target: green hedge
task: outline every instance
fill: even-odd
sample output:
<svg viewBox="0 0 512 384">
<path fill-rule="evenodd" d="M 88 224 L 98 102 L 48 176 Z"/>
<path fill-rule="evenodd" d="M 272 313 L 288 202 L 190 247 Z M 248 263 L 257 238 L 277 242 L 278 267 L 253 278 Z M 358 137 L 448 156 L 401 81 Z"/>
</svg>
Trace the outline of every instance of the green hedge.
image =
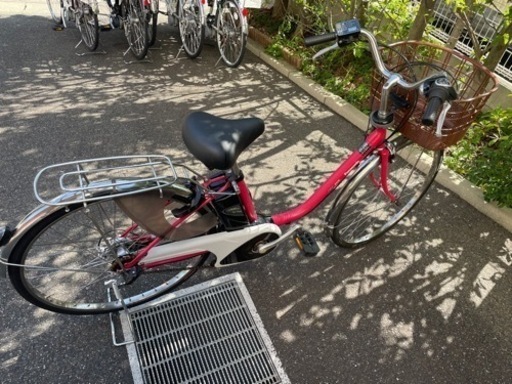
<svg viewBox="0 0 512 384">
<path fill-rule="evenodd" d="M 502 206 L 512 208 L 512 108 L 506 109 L 500 108 L 480 115 L 462 141 L 448 150 L 445 160 L 447 166 L 481 188 L 487 201 L 493 201 Z M 259 21 L 255 16 L 253 23 L 273 36 L 273 42 L 265 51 L 279 59 L 282 55 L 282 50 L 286 49 L 293 52 L 302 59 L 302 71 L 331 92 L 351 103 L 365 113 L 369 111 L 371 96 L 371 79 L 373 64 L 372 58 L 364 47 L 364 43 L 358 43 L 340 50 L 334 51 L 314 63 L 311 59 L 314 51 L 303 46 L 302 42 L 293 37 L 293 25 L 285 22 L 277 26 L 275 20 L 266 17 Z"/>
<path fill-rule="evenodd" d="M 498 108 L 480 115 L 470 129 L 462 141 L 449 151 L 446 157 L 445 162 L 449 167 L 476 185 L 482 188 L 485 199 L 489 201 L 494 201 L 501 206 L 512 207 L 512 109 Z"/>
</svg>

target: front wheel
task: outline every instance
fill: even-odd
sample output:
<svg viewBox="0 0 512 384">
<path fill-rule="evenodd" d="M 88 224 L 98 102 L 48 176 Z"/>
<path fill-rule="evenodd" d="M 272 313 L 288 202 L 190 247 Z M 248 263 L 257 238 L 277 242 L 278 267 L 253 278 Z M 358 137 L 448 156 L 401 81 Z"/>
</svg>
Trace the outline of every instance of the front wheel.
<svg viewBox="0 0 512 384">
<path fill-rule="evenodd" d="M 95 314 L 111 312 L 123 309 L 122 303 L 114 297 L 112 301 L 108 300 L 106 282 L 115 280 L 126 305 L 130 307 L 149 301 L 173 289 L 193 275 L 208 257 L 203 254 L 172 263 L 166 270 L 150 273 L 153 270 L 137 267 L 127 270 L 124 267 L 138 252 L 157 237 L 139 226 L 135 226 L 117 200 L 104 200 L 84 206 L 80 204 L 58 210 L 39 222 L 20 239 L 10 255 L 9 262 L 20 266 L 8 266 L 8 273 L 14 287 L 25 299 L 39 307 L 59 313 L 76 314 Z M 192 232 L 196 236 L 206 232 L 204 221 L 211 212 L 204 211 L 195 214 L 182 224 L 183 234 L 181 238 L 190 237 Z M 168 221 L 172 220 L 172 202 L 165 207 L 164 215 Z M 165 239 L 155 246 L 174 240 Z M 148 200 L 140 200 L 144 205 Z"/>
<path fill-rule="evenodd" d="M 337 196 L 327 217 L 328 231 L 334 242 L 339 246 L 352 248 L 363 245 L 382 235 L 400 221 L 416 204 L 423 197 L 434 180 L 442 161 L 442 150 L 429 153 L 424 149 L 415 146 L 407 139 L 401 137 L 389 144 L 397 151 L 388 165 L 387 178 L 382 169 L 382 157 L 376 154 L 365 164 Z M 386 179 L 388 185 L 387 192 L 384 187 Z"/>
<path fill-rule="evenodd" d="M 216 27 L 217 44 L 221 57 L 225 64 L 231 67 L 237 67 L 242 61 L 245 51 L 247 37 L 244 30 L 246 21 L 238 2 L 230 0 L 224 0 L 221 4 L 217 12 Z"/>
<path fill-rule="evenodd" d="M 205 36 L 204 15 L 203 6 L 201 0 L 179 0 L 178 7 L 178 21 L 180 36 L 183 46 L 184 51 L 188 57 L 193 59 L 199 56 L 202 50 Z"/>
<path fill-rule="evenodd" d="M 76 23 L 80 32 L 82 40 L 85 45 L 89 51 L 94 51 L 97 49 L 99 42 L 99 35 L 98 16 L 90 5 L 79 0 L 77 3 L 77 8 L 75 12 Z"/>
<path fill-rule="evenodd" d="M 149 46 L 148 22 L 145 13 L 145 12 L 140 0 L 127 0 L 122 4 L 126 3 L 124 10 L 124 24 L 125 34 L 131 50 L 137 60 L 141 60 L 146 56 Z"/>
</svg>

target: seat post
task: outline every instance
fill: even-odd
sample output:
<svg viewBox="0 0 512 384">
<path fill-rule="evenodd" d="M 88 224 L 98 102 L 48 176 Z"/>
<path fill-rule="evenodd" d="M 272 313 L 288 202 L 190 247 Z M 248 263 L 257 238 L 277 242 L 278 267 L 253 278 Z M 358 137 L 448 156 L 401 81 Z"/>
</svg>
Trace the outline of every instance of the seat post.
<svg viewBox="0 0 512 384">
<path fill-rule="evenodd" d="M 238 166 L 236 162 L 230 169 L 231 174 L 230 177 L 233 187 L 238 196 L 243 209 L 247 217 L 251 223 L 255 222 L 258 218 L 252 197 L 250 192 L 245 182 L 244 177 L 242 170 Z"/>
<path fill-rule="evenodd" d="M 239 168 L 237 163 L 235 161 L 235 164 L 230 168 L 230 172 L 232 177 L 234 180 L 238 180 L 239 178 L 243 178 L 243 173 L 241 169 Z"/>
</svg>

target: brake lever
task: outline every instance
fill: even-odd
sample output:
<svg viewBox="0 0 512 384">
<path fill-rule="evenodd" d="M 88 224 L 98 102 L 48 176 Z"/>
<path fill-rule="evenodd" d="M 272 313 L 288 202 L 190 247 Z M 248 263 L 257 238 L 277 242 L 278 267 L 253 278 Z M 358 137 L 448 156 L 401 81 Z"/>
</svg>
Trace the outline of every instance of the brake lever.
<svg viewBox="0 0 512 384">
<path fill-rule="evenodd" d="M 437 138 L 442 136 L 442 128 L 443 126 L 448 112 L 451 108 L 451 103 L 447 101 L 445 101 L 441 112 L 437 121 L 436 134 Z"/>
<path fill-rule="evenodd" d="M 338 48 L 338 44 L 337 42 L 332 45 L 328 47 L 322 49 L 317 52 L 312 58 L 313 61 L 317 60 L 319 57 L 325 54 L 330 51 L 334 50 Z"/>
</svg>

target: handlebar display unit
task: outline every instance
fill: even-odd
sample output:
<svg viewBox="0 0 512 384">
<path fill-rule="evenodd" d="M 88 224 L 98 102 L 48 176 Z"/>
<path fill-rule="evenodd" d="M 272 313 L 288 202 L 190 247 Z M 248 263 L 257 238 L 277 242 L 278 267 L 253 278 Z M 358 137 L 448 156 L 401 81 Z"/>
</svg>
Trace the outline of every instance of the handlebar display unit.
<svg viewBox="0 0 512 384">
<path fill-rule="evenodd" d="M 345 21 L 339 22 L 335 26 L 338 45 L 341 46 L 352 43 L 358 38 L 361 31 L 361 28 L 358 20 L 354 19 Z"/>
</svg>

